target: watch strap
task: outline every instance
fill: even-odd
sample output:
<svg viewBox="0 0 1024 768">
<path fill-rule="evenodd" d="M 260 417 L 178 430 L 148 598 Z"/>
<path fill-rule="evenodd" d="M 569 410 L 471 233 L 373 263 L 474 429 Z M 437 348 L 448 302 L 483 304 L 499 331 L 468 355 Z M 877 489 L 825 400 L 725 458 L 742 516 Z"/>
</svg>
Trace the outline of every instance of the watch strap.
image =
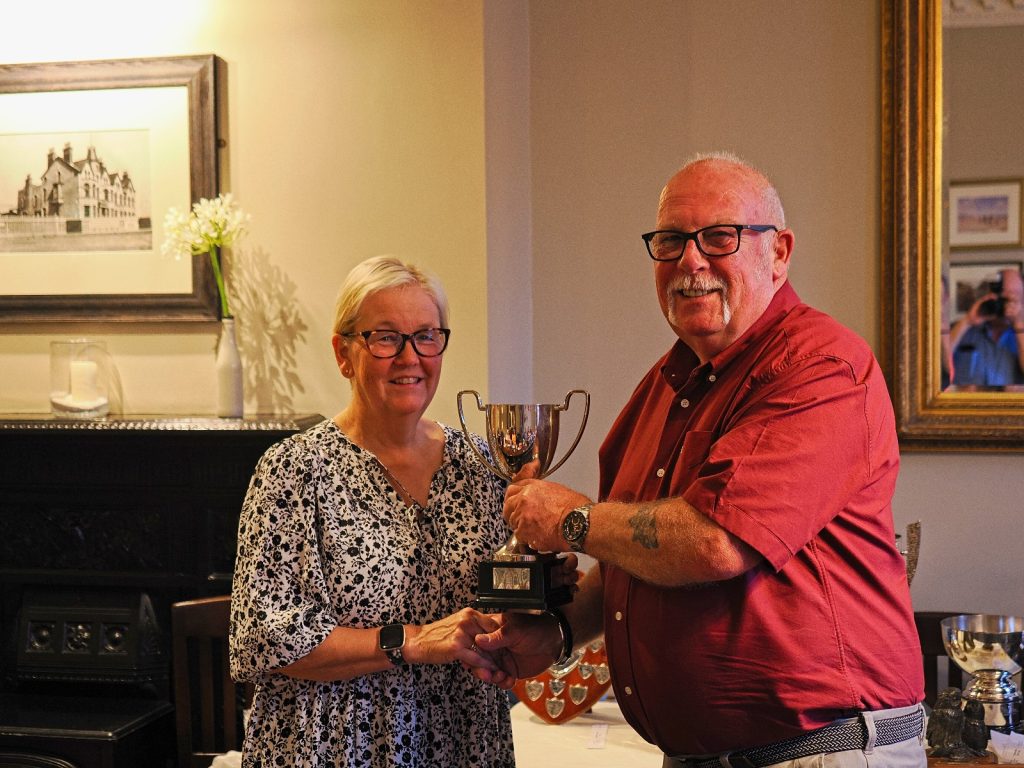
<svg viewBox="0 0 1024 768">
<path fill-rule="evenodd" d="M 404 658 L 401 648 L 397 648 L 393 649 L 383 649 L 385 654 L 392 666 L 405 666 L 407 663 Z"/>
</svg>

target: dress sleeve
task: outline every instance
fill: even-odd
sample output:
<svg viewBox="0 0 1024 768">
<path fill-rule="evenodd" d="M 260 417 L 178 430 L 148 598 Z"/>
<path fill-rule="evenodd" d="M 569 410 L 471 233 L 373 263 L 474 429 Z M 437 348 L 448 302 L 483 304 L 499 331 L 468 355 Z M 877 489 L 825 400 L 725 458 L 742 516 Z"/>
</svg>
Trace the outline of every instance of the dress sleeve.
<svg viewBox="0 0 1024 768">
<path fill-rule="evenodd" d="M 337 623 L 328 601 L 320 546 L 319 525 L 323 463 L 317 451 L 301 437 L 287 439 L 269 448 L 259 462 L 251 480 L 240 515 L 237 555 L 233 580 L 230 649 L 231 674 L 237 680 L 255 680 L 273 670 L 293 662 L 309 653 L 325 639 Z"/>
</svg>

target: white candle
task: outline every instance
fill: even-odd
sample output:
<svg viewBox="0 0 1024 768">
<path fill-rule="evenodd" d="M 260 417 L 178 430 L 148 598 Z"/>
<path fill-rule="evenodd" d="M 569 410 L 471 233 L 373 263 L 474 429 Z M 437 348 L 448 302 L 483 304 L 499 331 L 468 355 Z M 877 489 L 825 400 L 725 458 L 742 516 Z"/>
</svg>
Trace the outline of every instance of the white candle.
<svg viewBox="0 0 1024 768">
<path fill-rule="evenodd" d="M 87 360 L 70 362 L 70 369 L 71 401 L 76 402 L 89 402 L 97 400 L 99 396 L 97 381 L 98 368 L 96 362 Z"/>
</svg>

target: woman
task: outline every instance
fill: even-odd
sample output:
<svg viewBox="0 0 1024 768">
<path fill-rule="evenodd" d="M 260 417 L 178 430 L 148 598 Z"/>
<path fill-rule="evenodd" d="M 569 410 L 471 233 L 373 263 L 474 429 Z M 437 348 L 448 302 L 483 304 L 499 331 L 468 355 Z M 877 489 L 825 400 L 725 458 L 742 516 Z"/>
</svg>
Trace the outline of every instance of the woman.
<svg viewBox="0 0 1024 768">
<path fill-rule="evenodd" d="M 351 382 L 351 402 L 338 415 L 271 447 L 258 464 L 242 509 L 232 600 L 231 669 L 236 679 L 255 681 L 257 690 L 245 738 L 243 766 L 514 766 L 506 693 L 475 678 L 467 668 L 498 669 L 473 643 L 474 635 L 498 628 L 496 619 L 470 609 L 478 564 L 511 535 L 501 515 L 504 483 L 479 464 L 462 431 L 423 418 L 436 390 L 449 333 L 447 303 L 438 280 L 392 257 L 375 257 L 353 268 L 342 287 L 337 304 L 332 343 L 340 373 Z"/>
</svg>

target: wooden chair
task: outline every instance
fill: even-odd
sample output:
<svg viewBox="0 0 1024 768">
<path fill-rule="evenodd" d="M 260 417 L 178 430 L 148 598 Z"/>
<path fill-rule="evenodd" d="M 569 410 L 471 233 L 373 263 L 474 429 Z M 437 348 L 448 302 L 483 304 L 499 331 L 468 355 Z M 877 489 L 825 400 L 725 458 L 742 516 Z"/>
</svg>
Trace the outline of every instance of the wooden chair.
<svg viewBox="0 0 1024 768">
<path fill-rule="evenodd" d="M 242 711 L 252 700 L 252 686 L 235 684 L 230 677 L 228 641 L 230 608 L 230 596 L 217 596 L 172 604 L 172 658 L 176 719 L 178 768 L 208 768 L 215 755 L 242 748 Z"/>
<path fill-rule="evenodd" d="M 951 686 L 963 688 L 965 681 L 965 675 L 961 669 L 946 653 L 943 641 L 940 623 L 942 619 L 961 614 L 953 612 L 915 612 L 915 621 L 920 639 L 924 664 L 925 692 L 925 702 L 929 707 L 933 706 L 940 687 L 940 681 L 945 681 L 942 687 Z"/>
</svg>

